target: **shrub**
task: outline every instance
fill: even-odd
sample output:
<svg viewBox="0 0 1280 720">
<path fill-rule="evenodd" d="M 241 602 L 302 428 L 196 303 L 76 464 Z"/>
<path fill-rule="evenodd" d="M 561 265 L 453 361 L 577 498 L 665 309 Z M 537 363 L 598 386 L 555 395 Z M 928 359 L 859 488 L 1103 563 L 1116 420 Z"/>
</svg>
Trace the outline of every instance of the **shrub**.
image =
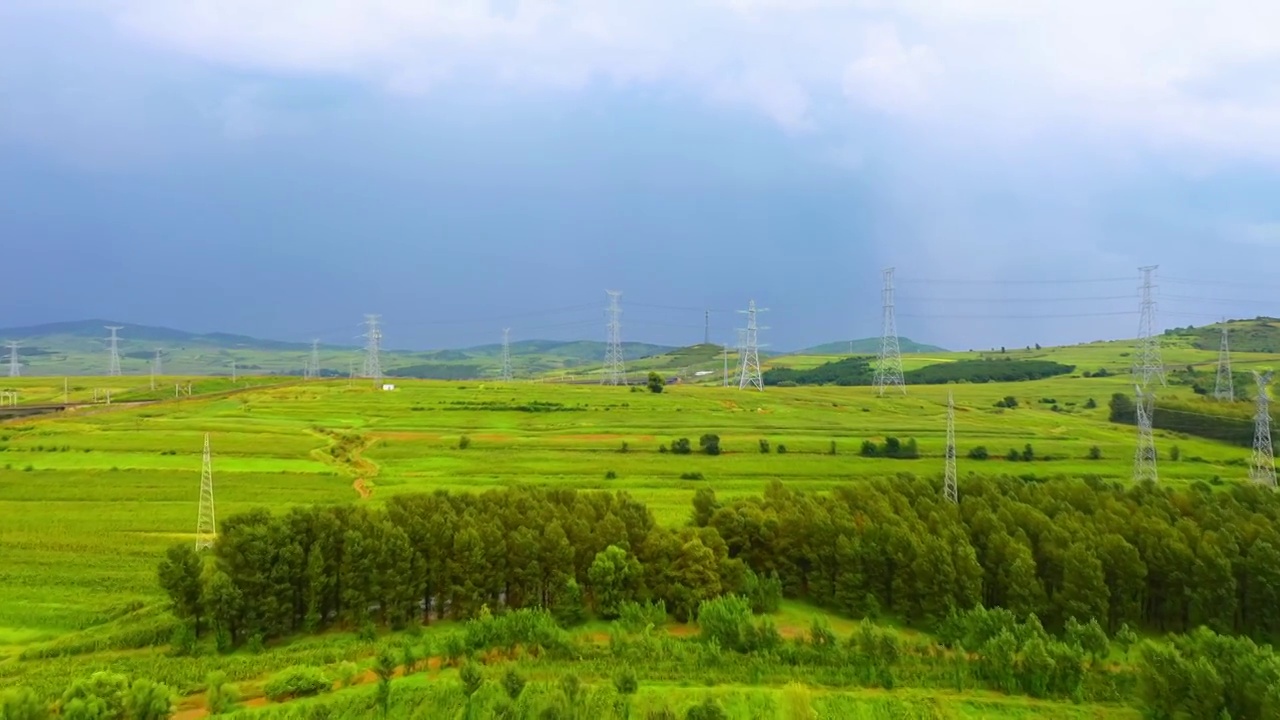
<svg viewBox="0 0 1280 720">
<path fill-rule="evenodd" d="M 766 454 L 770 452 L 770 445 L 768 440 L 762 438 L 758 441 L 759 443 L 759 450 L 762 454 Z"/>
<path fill-rule="evenodd" d="M 779 443 L 776 448 L 776 454 L 787 454 L 787 449 L 786 445 Z"/>
<path fill-rule="evenodd" d="M 651 393 L 663 393 L 665 382 L 661 375 L 656 372 L 651 371 L 648 375 L 646 386 Z"/>
<path fill-rule="evenodd" d="M 703 434 L 699 440 L 699 446 L 704 454 L 715 456 L 720 454 L 719 439 L 718 435 L 712 434 Z"/>
<path fill-rule="evenodd" d="M 969 459 L 976 460 L 987 460 L 989 457 L 989 453 L 985 446 L 978 446 L 971 449 L 968 454 Z"/>
<path fill-rule="evenodd" d="M 617 479 L 617 473 L 613 470 L 608 470 L 605 474 L 605 479 L 610 480 Z"/>
<path fill-rule="evenodd" d="M 320 668 L 309 666 L 293 666 L 278 673 L 269 680 L 264 687 L 264 694 L 271 700 L 277 702 L 284 699 L 302 697 L 315 695 L 330 689 L 332 683 Z"/>
<path fill-rule="evenodd" d="M 667 621 L 667 613 L 665 603 L 660 600 L 655 602 L 649 601 L 645 602 L 625 601 L 618 606 L 618 622 L 626 630 L 630 632 L 638 632 L 651 626 L 658 627 Z"/>
<path fill-rule="evenodd" d="M 338 681 L 344 688 L 353 686 L 358 678 L 358 669 L 355 663 L 350 661 L 344 661 L 337 666 L 336 671 Z"/>
<path fill-rule="evenodd" d="M 1099 460 L 1103 458 L 1102 452 L 1099 446 L 1094 445 L 1089 449 L 1088 458 L 1091 460 Z"/>
<path fill-rule="evenodd" d="M 837 454 L 836 441 L 832 440 L 829 445 L 828 454 L 833 456 Z"/>
<path fill-rule="evenodd" d="M 671 452 L 675 454 L 686 455 L 692 453 L 690 441 L 686 438 L 679 438 L 671 443 Z"/>
<path fill-rule="evenodd" d="M 876 457 L 879 453 L 879 448 L 875 443 L 869 440 L 864 440 L 861 445 L 860 450 L 860 455 L 867 457 Z"/>
<path fill-rule="evenodd" d="M 629 444 L 625 441 L 623 441 L 619 449 L 619 453 L 629 453 Z"/>
<path fill-rule="evenodd" d="M 460 450 L 464 450 L 468 449 L 471 443 L 471 439 L 467 435 L 463 435 L 459 437 L 457 448 Z"/>
<path fill-rule="evenodd" d="M 1016 398 L 1012 396 L 1007 396 L 995 403 L 995 407 L 1011 409 L 1018 407 L 1018 402 Z"/>
<path fill-rule="evenodd" d="M 1179 446 L 1175 445 L 1170 448 L 1169 453 L 1170 460 L 1174 462 L 1179 462 L 1181 455 Z"/>
<path fill-rule="evenodd" d="M 1006 456 L 1006 461 L 1016 462 L 1020 460 L 1020 455 L 1016 449 L 1011 448 Z"/>
<path fill-rule="evenodd" d="M 680 475 L 680 479 L 685 480 L 702 480 L 705 478 L 701 472 L 685 472 Z"/>
<path fill-rule="evenodd" d="M 1097 408 L 1097 403 L 1093 398 L 1089 398 L 1084 405 L 1084 409 L 1093 409 Z"/>
<path fill-rule="evenodd" d="M 206 708 L 211 716 L 230 712 L 238 700 L 238 693 L 235 686 L 228 683 L 225 672 L 215 671 L 209 674 L 206 681 Z"/>
</svg>

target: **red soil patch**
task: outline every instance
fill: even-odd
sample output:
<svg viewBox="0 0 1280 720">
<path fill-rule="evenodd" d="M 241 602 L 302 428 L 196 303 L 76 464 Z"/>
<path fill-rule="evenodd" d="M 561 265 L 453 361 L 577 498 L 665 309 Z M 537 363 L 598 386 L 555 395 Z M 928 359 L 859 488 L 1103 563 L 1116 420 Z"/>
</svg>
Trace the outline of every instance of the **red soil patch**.
<svg viewBox="0 0 1280 720">
<path fill-rule="evenodd" d="M 353 484 L 353 488 L 355 489 L 362 499 L 368 499 L 372 496 L 372 491 L 362 478 L 357 478 Z"/>
</svg>

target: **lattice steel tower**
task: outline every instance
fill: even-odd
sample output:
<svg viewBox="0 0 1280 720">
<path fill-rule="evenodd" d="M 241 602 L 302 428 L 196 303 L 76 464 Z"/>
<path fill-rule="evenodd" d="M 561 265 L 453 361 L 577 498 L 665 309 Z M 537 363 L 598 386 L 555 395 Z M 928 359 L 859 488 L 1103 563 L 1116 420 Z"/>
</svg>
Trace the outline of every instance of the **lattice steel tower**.
<svg viewBox="0 0 1280 720">
<path fill-rule="evenodd" d="M 763 388 L 762 372 L 759 361 L 758 351 L 760 346 L 759 341 L 759 331 L 768 328 L 763 328 L 758 325 L 758 314 L 768 310 L 756 307 L 754 300 L 750 300 L 748 310 L 738 312 L 746 313 L 747 321 L 743 336 L 743 349 L 741 357 L 739 377 L 739 389 L 754 387 L 762 392 Z"/>
<path fill-rule="evenodd" d="M 156 349 L 154 352 L 154 356 L 151 364 L 150 383 L 151 390 L 156 390 L 156 380 L 157 376 L 161 375 L 162 362 L 160 349 Z"/>
<path fill-rule="evenodd" d="M 621 325 L 620 321 L 621 311 L 619 303 L 621 291 L 606 291 L 610 302 L 607 311 L 607 343 L 602 384 L 611 385 L 626 385 L 627 383 L 621 336 Z"/>
<path fill-rule="evenodd" d="M 1152 419 L 1154 408 L 1154 395 L 1141 386 L 1135 384 L 1138 440 L 1135 456 L 1133 474 L 1133 481 L 1137 483 L 1149 480 L 1153 482 L 1158 480 L 1156 460 L 1157 458 L 1153 435 Z"/>
<path fill-rule="evenodd" d="M 108 376 L 121 376 L 121 366 L 118 345 L 118 340 L 117 331 L 124 328 L 122 326 L 103 326 L 111 332 L 108 339 L 109 355 L 109 361 Z"/>
<path fill-rule="evenodd" d="M 894 309 L 894 268 L 883 269 L 882 310 L 882 340 L 873 381 L 879 395 L 883 396 L 887 387 L 898 386 L 905 395 L 906 389 L 902 366 Z"/>
<path fill-rule="evenodd" d="M 366 314 L 364 323 L 367 329 L 363 336 L 366 340 L 366 350 L 362 372 L 363 377 L 380 380 L 384 377 L 380 363 L 380 352 L 382 333 L 379 324 L 380 315 L 374 314 Z"/>
<path fill-rule="evenodd" d="M 313 339 L 307 369 L 305 374 L 309 380 L 321 377 L 319 354 L 319 339 Z"/>
<path fill-rule="evenodd" d="M 1270 424 L 1268 388 L 1272 378 L 1273 372 L 1259 373 L 1256 369 L 1253 373 L 1257 386 L 1256 410 L 1254 419 L 1255 432 L 1250 472 L 1250 479 L 1254 482 L 1270 487 L 1276 487 L 1276 472 L 1274 462 Z"/>
<path fill-rule="evenodd" d="M 8 373 L 9 377 L 19 377 L 21 374 L 21 364 L 19 360 L 18 349 L 20 343 L 16 341 L 11 341 L 7 343 L 9 348 L 9 360 Z"/>
<path fill-rule="evenodd" d="M 1138 269 L 1143 273 L 1141 289 L 1140 316 L 1138 346 L 1132 370 L 1135 380 L 1144 388 L 1155 378 L 1163 387 L 1166 383 L 1159 343 L 1159 336 L 1156 329 L 1154 291 L 1156 287 L 1153 283 L 1153 274 L 1159 266 L 1147 266 Z"/>
<path fill-rule="evenodd" d="M 210 445 L 209 436 L 206 432 L 204 439 L 199 506 L 199 511 L 196 534 L 196 549 L 200 550 L 212 547 L 216 536 L 216 531 Z"/>
<path fill-rule="evenodd" d="M 1224 322 L 1222 332 L 1214 395 L 1216 400 L 1234 402 L 1234 384 L 1231 370 L 1228 335 L 1228 329 Z"/>
<path fill-rule="evenodd" d="M 513 378 L 510 351 L 510 328 L 503 328 L 503 334 L 501 363 L 501 380 L 505 382 L 510 382 Z"/>
<path fill-rule="evenodd" d="M 954 404 L 952 394 L 948 392 L 946 443 L 945 455 L 946 461 L 944 476 L 944 495 L 951 503 L 958 503 L 957 477 L 956 466 L 956 450 L 954 428 Z"/>
</svg>

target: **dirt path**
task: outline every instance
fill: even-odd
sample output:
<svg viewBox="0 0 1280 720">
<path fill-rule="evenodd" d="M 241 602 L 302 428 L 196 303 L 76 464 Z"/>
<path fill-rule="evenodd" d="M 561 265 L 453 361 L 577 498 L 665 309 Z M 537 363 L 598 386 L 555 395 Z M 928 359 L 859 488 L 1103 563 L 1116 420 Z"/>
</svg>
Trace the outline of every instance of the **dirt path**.
<svg viewBox="0 0 1280 720">
<path fill-rule="evenodd" d="M 372 490 L 367 487 L 363 479 L 364 478 L 358 478 L 353 482 L 353 487 L 362 499 L 366 500 L 370 498 L 372 494 Z"/>
<path fill-rule="evenodd" d="M 312 451 L 312 456 L 318 460 L 354 477 L 352 487 L 361 499 L 368 499 L 372 496 L 375 486 L 373 479 L 380 471 L 379 465 L 362 456 L 364 452 L 379 440 L 355 431 L 345 432 L 316 427 L 312 429 L 312 433 L 326 440 L 327 446 Z"/>
</svg>

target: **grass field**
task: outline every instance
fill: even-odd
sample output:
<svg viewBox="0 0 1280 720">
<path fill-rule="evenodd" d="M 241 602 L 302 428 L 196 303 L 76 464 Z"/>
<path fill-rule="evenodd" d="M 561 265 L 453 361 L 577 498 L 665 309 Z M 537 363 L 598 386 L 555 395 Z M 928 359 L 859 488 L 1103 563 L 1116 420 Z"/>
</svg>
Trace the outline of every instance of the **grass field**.
<svg viewBox="0 0 1280 720">
<path fill-rule="evenodd" d="M 161 599 L 155 578 L 156 562 L 169 544 L 193 538 L 203 437 L 211 436 L 218 516 L 223 517 L 255 507 L 319 503 L 378 502 L 394 494 L 432 490 L 473 491 L 522 483 L 625 490 L 650 506 L 661 524 L 685 523 L 694 489 L 711 486 L 722 499 L 759 492 L 772 480 L 819 493 L 845 483 L 904 472 L 941 476 L 947 395 L 954 394 L 960 474 L 1130 477 L 1135 430 L 1108 422 L 1106 404 L 1112 393 L 1132 393 L 1131 381 L 1123 374 L 1104 378 L 1062 377 L 1032 382 L 910 387 L 908 393 L 878 397 L 867 387 L 770 388 L 764 393 L 697 384 L 671 386 L 661 394 L 590 385 L 396 380 L 395 391 L 382 391 L 366 380 L 283 381 L 279 378 L 195 379 L 195 397 L 172 398 L 172 386 L 182 378 L 165 378 L 153 393 L 146 378 L 72 378 L 67 387 L 72 400 L 91 400 L 94 388 L 112 388 L 114 398 L 155 403 L 92 407 L 0 423 L 0 678 L 39 671 L 16 655 L 62 638 L 85 638 L 127 612 L 155 612 Z M 1163 483 L 1247 477 L 1248 448 L 1157 432 Z M 1121 345 L 1101 344 L 1074 348 L 1009 351 L 1013 357 L 1044 357 L 1090 369 L 1124 370 Z M 1049 712 L 1008 698 L 938 697 L 949 717 L 1032 717 Z M 860 457 L 859 445 L 888 436 L 917 439 L 922 458 L 909 460 Z M 58 402 L 63 396 L 62 378 L 15 378 L 8 381 L 23 403 Z M 1172 363 L 1212 363 L 1212 352 L 1170 346 L 1165 355 Z M 1071 708 L 1048 713 L 1058 717 L 1131 717 L 1118 709 Z M 327 451 L 339 434 L 357 435 L 356 452 L 335 458 Z M 1028 463 L 997 459 L 1029 442 L 1042 460 Z M 780 613 L 779 625 L 805 627 L 809 611 L 792 607 Z M 1276 356 L 1244 353 L 1234 359 L 1239 369 L 1266 366 Z M 694 455 L 662 453 L 659 447 L 683 436 L 692 440 Z M 717 433 L 723 455 L 697 454 L 698 437 Z M 905 359 L 908 368 L 968 355 L 963 353 Z M 993 460 L 970 461 L 965 454 L 978 444 L 988 448 Z M 1160 392 L 1203 403 L 1184 386 Z M 1016 410 L 993 407 L 1007 394 L 1019 398 Z M 1166 452 L 1176 443 L 1183 459 L 1171 463 Z M 830 357 L 775 358 L 818 364 Z M 1102 460 L 1087 459 L 1092 446 L 1102 449 Z M 761 439 L 769 441 L 772 453 L 760 453 Z M 832 619 L 841 633 L 852 625 Z M 703 480 L 680 479 L 699 472 Z"/>
</svg>

